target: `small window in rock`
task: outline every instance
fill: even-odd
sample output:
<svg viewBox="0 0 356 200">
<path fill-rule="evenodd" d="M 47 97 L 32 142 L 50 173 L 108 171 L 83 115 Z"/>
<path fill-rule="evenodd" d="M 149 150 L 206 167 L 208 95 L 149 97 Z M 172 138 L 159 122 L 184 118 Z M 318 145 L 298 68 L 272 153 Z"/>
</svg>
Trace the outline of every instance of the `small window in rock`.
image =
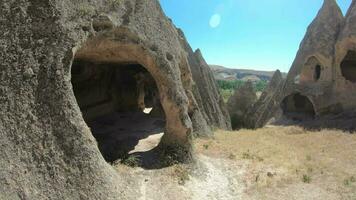
<svg viewBox="0 0 356 200">
<path fill-rule="evenodd" d="M 322 74 L 322 66 L 319 61 L 315 56 L 311 56 L 304 65 L 301 71 L 300 78 L 300 83 L 309 83 L 318 81 L 321 78 Z"/>
<path fill-rule="evenodd" d="M 319 80 L 321 75 L 321 66 L 320 65 L 316 65 L 315 69 L 314 78 L 315 81 Z"/>
</svg>

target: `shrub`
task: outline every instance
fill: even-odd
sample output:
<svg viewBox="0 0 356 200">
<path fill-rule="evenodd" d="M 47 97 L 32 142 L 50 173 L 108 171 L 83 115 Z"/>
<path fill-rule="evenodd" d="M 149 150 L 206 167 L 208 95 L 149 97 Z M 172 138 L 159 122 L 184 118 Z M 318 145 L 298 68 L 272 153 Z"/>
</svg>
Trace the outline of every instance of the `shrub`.
<svg viewBox="0 0 356 200">
<path fill-rule="evenodd" d="M 140 157 L 136 155 L 131 155 L 121 161 L 122 164 L 132 167 L 138 167 L 140 163 Z"/>
<path fill-rule="evenodd" d="M 311 181 L 311 177 L 305 174 L 304 173 L 302 180 L 304 183 L 310 183 Z"/>
<path fill-rule="evenodd" d="M 234 160 L 236 159 L 236 155 L 232 153 L 230 153 L 228 157 L 229 159 Z"/>
<path fill-rule="evenodd" d="M 344 185 L 346 186 L 350 186 L 351 184 L 356 182 L 356 178 L 353 176 L 351 176 L 351 177 L 344 180 Z"/>
<path fill-rule="evenodd" d="M 122 2 L 122 0 L 108 0 L 110 5 L 115 8 L 119 6 Z"/>
<path fill-rule="evenodd" d="M 183 185 L 190 179 L 188 169 L 185 167 L 181 165 L 175 165 L 174 171 L 174 175 L 177 179 L 178 177 L 178 183 L 181 185 Z"/>
<path fill-rule="evenodd" d="M 208 144 L 204 144 L 203 146 L 205 150 L 206 148 L 206 151 L 209 147 L 209 145 Z"/>
<path fill-rule="evenodd" d="M 94 9 L 91 5 L 85 4 L 81 4 L 77 9 L 77 11 L 80 16 L 84 16 L 93 14 L 94 10 Z"/>
</svg>

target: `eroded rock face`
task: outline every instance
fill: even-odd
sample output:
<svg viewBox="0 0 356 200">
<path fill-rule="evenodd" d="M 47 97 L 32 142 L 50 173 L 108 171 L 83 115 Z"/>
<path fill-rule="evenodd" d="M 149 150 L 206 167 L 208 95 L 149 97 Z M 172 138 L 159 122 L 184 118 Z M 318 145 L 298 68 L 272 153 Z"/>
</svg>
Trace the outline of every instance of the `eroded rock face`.
<svg viewBox="0 0 356 200">
<path fill-rule="evenodd" d="M 225 104 L 219 92 L 216 81 L 210 68 L 204 59 L 199 49 L 194 52 L 188 43 L 185 37 L 183 32 L 179 29 L 177 29 L 180 34 L 181 42 L 183 46 L 188 53 L 188 60 L 191 67 L 191 72 L 194 80 L 193 87 L 193 92 L 197 103 L 199 107 L 204 118 L 208 123 L 216 128 L 225 129 L 231 129 L 230 117 Z"/>
<path fill-rule="evenodd" d="M 210 68 L 204 59 L 199 49 L 195 51 L 192 59 L 195 59 L 196 63 L 195 65 L 194 61 L 191 65 L 192 67 L 193 79 L 197 88 L 198 88 L 200 95 L 197 94 L 196 96 L 200 96 L 198 103 L 207 116 L 207 120 L 209 124 L 211 124 L 217 128 L 224 129 L 231 129 L 230 117 L 225 104 L 221 95 L 218 89 L 216 81 Z"/>
<path fill-rule="evenodd" d="M 233 95 L 229 98 L 227 105 L 229 113 L 231 117 L 231 122 L 233 130 L 234 129 L 239 129 L 245 127 L 245 117 L 248 111 L 252 105 L 256 102 L 257 98 L 256 92 L 254 90 L 252 82 L 246 82 L 245 84 L 239 87 L 235 90 Z"/>
<path fill-rule="evenodd" d="M 181 44 L 180 35 L 174 26 L 165 16 L 157 0 L 130 0 L 114 1 L 104 0 L 82 1 L 56 1 L 48 0 L 34 1 L 24 0 L 18 1 L 4 0 L 0 8 L 0 59 L 0 103 L 0 199 L 134 199 L 135 188 L 125 188 L 125 181 L 103 158 L 98 149 L 96 142 L 83 118 L 72 88 L 72 63 L 78 60 L 91 63 L 95 66 L 99 64 L 122 65 L 133 64 L 143 66 L 155 81 L 159 94 L 159 100 L 164 112 L 166 120 L 165 133 L 160 146 L 178 152 L 183 160 L 189 160 L 191 156 L 191 139 L 194 131 L 202 135 L 209 129 L 205 117 L 215 115 L 202 108 L 193 89 L 193 82 L 188 54 Z M 91 91 L 98 101 L 93 104 L 84 100 L 83 104 L 90 107 L 105 105 L 105 111 L 121 104 L 110 104 L 113 97 L 118 96 L 116 92 L 105 92 L 109 97 L 100 101 L 102 91 L 111 91 L 110 89 Z M 90 80 L 96 80 L 102 76 L 95 77 L 95 73 L 90 75 Z M 99 82 L 108 85 L 103 77 Z M 219 100 L 219 94 L 214 91 L 215 98 Z M 206 83 L 195 81 L 196 86 Z M 225 122 L 226 126 L 220 127 L 229 127 L 229 122 Z M 212 100 L 204 98 L 205 102 Z"/>
<path fill-rule="evenodd" d="M 282 92 L 284 81 L 281 73 L 278 69 L 274 74 L 269 84 L 262 94 L 260 98 L 249 108 L 244 117 L 245 125 L 248 128 L 257 129 L 255 128 L 260 128 L 267 124 L 267 122 L 279 112 L 281 112 L 279 102 L 277 101 L 278 97 Z"/>
</svg>

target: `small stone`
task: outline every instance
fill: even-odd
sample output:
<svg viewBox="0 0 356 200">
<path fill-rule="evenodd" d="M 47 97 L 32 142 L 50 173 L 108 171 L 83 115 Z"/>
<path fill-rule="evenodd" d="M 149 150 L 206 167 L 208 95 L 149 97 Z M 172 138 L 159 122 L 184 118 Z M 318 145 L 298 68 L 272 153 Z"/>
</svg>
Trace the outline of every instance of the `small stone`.
<svg viewBox="0 0 356 200">
<path fill-rule="evenodd" d="M 60 70 L 56 70 L 56 75 L 59 76 L 61 75 L 61 71 Z"/>
<path fill-rule="evenodd" d="M 34 73 L 31 67 L 27 68 L 26 68 L 24 72 L 24 77 L 27 79 L 32 78 L 34 75 Z"/>
</svg>

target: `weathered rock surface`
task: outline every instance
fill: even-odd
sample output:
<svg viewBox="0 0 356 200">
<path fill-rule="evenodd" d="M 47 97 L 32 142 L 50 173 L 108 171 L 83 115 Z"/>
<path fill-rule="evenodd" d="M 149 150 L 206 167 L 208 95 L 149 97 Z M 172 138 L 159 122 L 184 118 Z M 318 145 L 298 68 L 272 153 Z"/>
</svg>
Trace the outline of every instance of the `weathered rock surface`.
<svg viewBox="0 0 356 200">
<path fill-rule="evenodd" d="M 245 115 L 244 120 L 245 127 L 254 129 L 264 127 L 270 119 L 276 115 L 276 112 L 279 112 L 280 108 L 280 104 L 277 100 L 282 91 L 284 82 L 281 72 L 278 69 L 274 74 L 270 82 L 267 87 L 263 92 L 259 99 L 248 110 Z"/>
<path fill-rule="evenodd" d="M 83 118 L 72 89 L 71 78 L 71 65 L 75 59 L 101 63 L 128 63 L 139 64 L 145 67 L 155 80 L 166 119 L 166 131 L 161 143 L 162 147 L 172 149 L 186 159 L 190 159 L 192 133 L 197 132 L 202 136 L 207 129 L 205 118 L 209 120 L 209 124 L 217 125 L 222 128 L 229 128 L 229 121 L 224 121 L 228 115 L 224 113 L 221 98 L 215 89 L 211 94 L 205 86 L 214 87 L 212 76 L 207 69 L 203 72 L 206 79 L 192 78 L 191 65 L 186 50 L 181 44 L 180 34 L 163 13 L 157 0 L 124 0 L 120 1 L 104 0 L 81 1 L 25 0 L 3 0 L 0 7 L 0 169 L 0 199 L 134 199 L 137 189 L 124 187 L 126 181 L 104 160 L 99 151 L 96 142 Z M 199 98 L 192 88 L 204 88 Z M 209 110 L 206 105 L 213 105 L 213 110 Z M 204 98 L 207 93 L 212 98 Z"/>
<path fill-rule="evenodd" d="M 206 62 L 203 57 L 199 49 L 195 51 L 193 55 L 190 55 L 190 59 L 194 83 L 196 84 L 192 87 L 198 87 L 192 90 L 196 93 L 198 103 L 204 112 L 207 117 L 207 122 L 217 128 L 224 129 L 231 129 L 230 117 L 225 104 L 221 95 L 218 89 L 216 81 L 211 70 Z"/>
<path fill-rule="evenodd" d="M 228 110 L 231 117 L 231 122 L 233 130 L 234 129 L 239 129 L 245 127 L 245 117 L 247 113 L 251 106 L 256 102 L 257 98 L 256 92 L 254 90 L 252 82 L 246 82 L 245 84 L 237 88 L 234 92 L 233 96 L 230 97 L 227 104 Z"/>
<path fill-rule="evenodd" d="M 230 117 L 227 111 L 226 106 L 220 94 L 215 80 L 212 72 L 209 66 L 204 59 L 199 49 L 194 52 L 188 42 L 182 30 L 177 29 L 180 35 L 182 45 L 188 54 L 188 59 L 194 81 L 193 86 L 193 92 L 197 102 L 202 114 L 208 123 L 209 124 L 217 128 L 226 129 L 231 129 Z"/>
</svg>

